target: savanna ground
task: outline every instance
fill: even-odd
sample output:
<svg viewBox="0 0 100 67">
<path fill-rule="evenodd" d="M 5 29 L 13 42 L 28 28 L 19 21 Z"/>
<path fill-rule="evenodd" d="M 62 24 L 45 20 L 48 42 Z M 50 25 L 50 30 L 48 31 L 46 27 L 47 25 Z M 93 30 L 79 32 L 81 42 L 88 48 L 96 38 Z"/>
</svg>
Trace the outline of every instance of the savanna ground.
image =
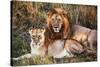
<svg viewBox="0 0 100 67">
<path fill-rule="evenodd" d="M 12 36 L 11 39 L 12 43 L 11 41 L 11 58 L 20 56 L 25 54 L 30 53 L 30 42 L 31 42 L 29 33 L 28 32 L 28 31 L 30 27 L 39 28 L 46 27 L 46 21 L 48 9 L 49 10 L 52 8 L 57 7 L 62 8 L 68 12 L 68 15 L 67 15 L 69 19 L 69 22 L 72 24 L 78 24 L 91 29 L 96 29 L 97 31 L 97 6 L 81 5 L 65 4 L 59 4 L 43 3 L 28 2 L 16 1 L 12 1 L 11 4 L 11 26 L 12 24 L 11 30 L 12 34 L 10 35 Z M 28 58 L 17 61 L 15 61 L 11 60 L 11 65 L 15 66 L 20 65 L 29 65 L 44 64 L 61 63 L 79 62 L 94 61 L 98 60 L 97 59 L 97 55 L 90 55 L 92 54 L 87 55 L 81 54 L 83 55 L 76 55 L 76 56 L 72 58 L 68 58 L 64 57 L 63 59 L 64 60 L 60 62 L 56 62 L 60 60 L 59 59 L 55 59 L 52 57 L 46 56 L 48 57 L 42 58 L 38 56 L 32 57 L 34 58 L 26 59 Z"/>
</svg>

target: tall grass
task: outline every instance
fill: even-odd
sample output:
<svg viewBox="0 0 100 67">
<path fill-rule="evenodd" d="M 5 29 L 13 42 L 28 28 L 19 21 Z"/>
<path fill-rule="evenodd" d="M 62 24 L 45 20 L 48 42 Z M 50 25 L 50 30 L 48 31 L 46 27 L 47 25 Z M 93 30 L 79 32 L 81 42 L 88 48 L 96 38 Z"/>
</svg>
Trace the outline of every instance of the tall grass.
<svg viewBox="0 0 100 67">
<path fill-rule="evenodd" d="M 69 13 L 66 15 L 68 16 L 70 23 L 74 24 L 78 24 L 92 29 L 97 29 L 97 8 L 96 6 L 82 5 L 65 4 L 59 4 L 43 3 L 27 2 L 17 1 L 13 1 L 14 2 L 11 2 L 12 7 L 11 7 L 12 9 L 12 13 L 11 17 L 12 23 L 11 21 L 12 27 L 12 36 L 11 34 L 12 38 L 11 51 L 12 53 L 11 58 L 13 57 L 17 57 L 27 53 L 30 53 L 30 37 L 28 31 L 30 27 L 34 27 L 37 28 L 37 27 L 41 28 L 45 26 L 46 26 L 46 24 L 47 12 L 52 8 L 53 8 L 57 7 L 62 8 Z M 17 61 L 12 61 L 12 65 L 25 65 L 42 64 L 48 64 L 57 63 L 53 61 L 55 60 L 55 59 L 51 57 L 48 57 L 42 58 L 38 56 L 36 56 L 36 57 L 28 59 L 25 59 Z M 83 56 L 85 55 L 81 56 L 80 54 L 80 56 L 73 58 L 73 60 L 66 58 L 65 57 L 63 62 L 67 63 L 68 62 L 75 62 L 88 61 L 92 61 L 96 60 L 96 57 L 92 56 Z"/>
</svg>

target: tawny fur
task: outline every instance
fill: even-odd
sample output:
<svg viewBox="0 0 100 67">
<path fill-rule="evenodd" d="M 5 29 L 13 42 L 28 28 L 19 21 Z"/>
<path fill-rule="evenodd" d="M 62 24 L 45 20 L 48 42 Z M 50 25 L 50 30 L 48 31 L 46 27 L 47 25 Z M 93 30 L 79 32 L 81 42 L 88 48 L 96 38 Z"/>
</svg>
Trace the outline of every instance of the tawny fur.
<svg viewBox="0 0 100 67">
<path fill-rule="evenodd" d="M 84 51 L 83 47 L 78 41 L 71 39 L 67 40 L 66 39 L 64 47 L 66 50 L 67 51 L 71 54 L 79 54 L 83 52 Z"/>
<path fill-rule="evenodd" d="M 67 15 L 67 12 L 64 11 L 63 9 L 60 8 L 55 8 L 51 10 L 48 12 L 48 17 L 47 17 L 47 28 L 45 33 L 45 41 L 43 47 L 45 47 L 47 49 L 45 53 L 47 54 L 48 53 L 48 45 L 49 47 L 52 47 L 51 44 L 53 44 L 56 40 L 63 40 L 63 39 L 67 39 L 68 36 L 69 36 L 69 32 L 70 32 L 70 24 L 66 15 Z M 52 20 L 52 17 L 55 15 L 58 17 L 59 15 L 60 19 L 59 22 L 57 22 L 58 21 L 58 19 L 56 21 L 58 25 L 62 27 L 60 28 L 59 32 L 54 32 L 53 28 L 54 26 L 53 26 L 53 20 Z M 63 46 L 62 44 L 58 44 L 60 45 Z M 55 48 L 54 46 L 52 49 Z M 58 24 L 61 24 L 61 25 Z M 60 23 L 59 23 L 60 22 Z M 59 28 L 59 27 L 58 27 Z M 58 49 L 59 50 L 59 49 Z"/>
<path fill-rule="evenodd" d="M 31 28 L 33 29 L 29 29 L 29 33 L 31 38 L 30 48 L 31 46 L 31 53 L 26 54 L 18 57 L 17 58 L 13 58 L 13 60 L 19 60 L 27 58 L 31 58 L 31 57 L 39 55 L 37 56 L 44 56 L 45 54 L 45 48 L 42 47 L 42 46 L 44 43 L 44 39 L 45 39 L 44 35 L 45 29 L 37 29 Z"/>
<path fill-rule="evenodd" d="M 73 24 L 72 29 L 73 34 L 71 38 L 76 40 L 80 42 L 84 47 L 85 45 L 85 48 L 91 50 L 89 49 L 93 50 L 96 49 L 97 45 L 97 31 L 95 30 L 90 29 L 79 25 L 74 25 Z"/>
</svg>

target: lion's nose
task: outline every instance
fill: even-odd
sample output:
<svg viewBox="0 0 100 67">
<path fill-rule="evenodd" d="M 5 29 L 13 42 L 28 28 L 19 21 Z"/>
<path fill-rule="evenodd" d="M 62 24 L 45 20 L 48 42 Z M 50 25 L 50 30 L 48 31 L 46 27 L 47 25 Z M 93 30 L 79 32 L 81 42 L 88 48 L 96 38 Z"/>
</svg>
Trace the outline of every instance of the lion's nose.
<svg viewBox="0 0 100 67">
<path fill-rule="evenodd" d="M 55 27 L 53 28 L 57 28 L 59 27 Z"/>
</svg>

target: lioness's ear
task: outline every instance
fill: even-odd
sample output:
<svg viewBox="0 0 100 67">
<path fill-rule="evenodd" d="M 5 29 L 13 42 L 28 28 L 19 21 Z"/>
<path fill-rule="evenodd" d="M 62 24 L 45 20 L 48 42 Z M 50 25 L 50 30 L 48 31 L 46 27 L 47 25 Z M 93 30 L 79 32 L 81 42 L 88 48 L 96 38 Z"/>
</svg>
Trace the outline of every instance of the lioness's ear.
<svg viewBox="0 0 100 67">
<path fill-rule="evenodd" d="M 29 34 L 31 35 L 32 34 L 32 30 L 29 29 Z"/>
<path fill-rule="evenodd" d="M 33 27 L 29 28 L 29 33 L 31 36 L 32 32 L 32 29 L 34 28 L 31 28 Z"/>
<path fill-rule="evenodd" d="M 45 29 L 41 29 L 41 32 L 44 33 L 45 31 Z"/>
</svg>

